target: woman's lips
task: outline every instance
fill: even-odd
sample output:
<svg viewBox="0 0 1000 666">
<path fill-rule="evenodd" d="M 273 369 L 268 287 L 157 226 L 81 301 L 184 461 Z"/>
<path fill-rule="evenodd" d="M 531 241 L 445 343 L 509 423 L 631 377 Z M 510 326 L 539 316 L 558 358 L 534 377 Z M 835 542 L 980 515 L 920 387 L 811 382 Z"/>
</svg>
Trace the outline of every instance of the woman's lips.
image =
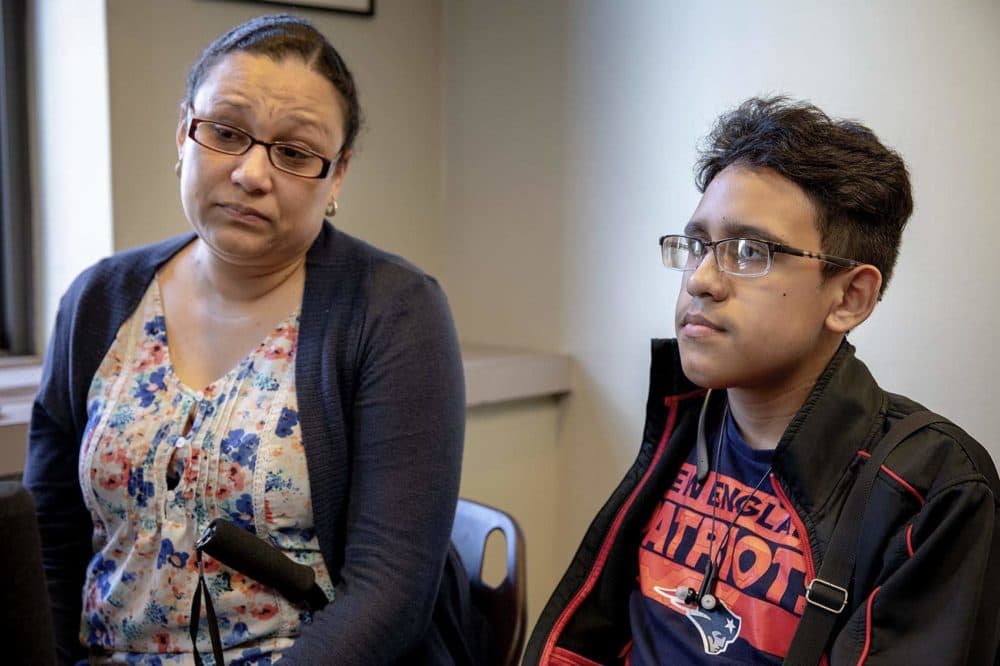
<svg viewBox="0 0 1000 666">
<path fill-rule="evenodd" d="M 248 223 L 254 224 L 269 223 L 271 218 L 254 208 L 234 203 L 224 203 L 219 205 L 226 214 L 232 218 Z"/>
</svg>

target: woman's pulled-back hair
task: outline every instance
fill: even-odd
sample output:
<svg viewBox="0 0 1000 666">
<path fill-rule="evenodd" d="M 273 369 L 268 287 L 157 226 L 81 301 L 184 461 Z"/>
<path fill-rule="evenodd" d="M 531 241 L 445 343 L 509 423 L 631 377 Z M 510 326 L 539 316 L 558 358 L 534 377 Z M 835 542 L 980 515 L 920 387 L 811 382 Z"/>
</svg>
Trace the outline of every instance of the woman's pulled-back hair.
<svg viewBox="0 0 1000 666">
<path fill-rule="evenodd" d="M 337 51 L 322 34 L 307 20 L 286 14 L 257 17 L 238 25 L 214 41 L 205 49 L 188 74 L 184 107 L 190 106 L 198 89 L 211 68 L 226 55 L 239 52 L 266 56 L 278 62 L 291 55 L 299 56 L 308 66 L 328 79 L 334 86 L 344 100 L 345 136 L 342 151 L 351 150 L 360 127 L 361 116 L 356 86 L 352 75 Z"/>
<path fill-rule="evenodd" d="M 881 296 L 889 281 L 897 258 L 902 232 L 913 209 L 909 175 L 900 155 L 883 145 L 869 128 L 851 121 L 833 120 L 814 105 L 780 97 L 752 98 L 720 117 L 706 141 L 696 166 L 696 185 L 702 193 L 722 170 L 731 165 L 771 169 L 792 181 L 804 190 L 819 212 L 818 224 L 823 252 L 873 265 L 879 269 L 883 277 Z M 826 266 L 824 270 L 836 272 L 838 267 Z"/>
</svg>

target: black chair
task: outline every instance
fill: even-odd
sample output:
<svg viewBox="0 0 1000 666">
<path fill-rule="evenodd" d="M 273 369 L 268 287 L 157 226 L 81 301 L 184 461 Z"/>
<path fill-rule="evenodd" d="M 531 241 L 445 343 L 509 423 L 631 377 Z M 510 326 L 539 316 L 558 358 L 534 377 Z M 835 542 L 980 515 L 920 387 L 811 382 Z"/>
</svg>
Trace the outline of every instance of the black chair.
<svg viewBox="0 0 1000 666">
<path fill-rule="evenodd" d="M 34 503 L 29 493 L 15 480 L 2 480 L 0 484 L 0 573 L 0 641 L 3 663 L 40 665 L 55 664 L 54 633 L 41 557 L 41 546 Z"/>
<path fill-rule="evenodd" d="M 526 582 L 524 537 L 515 519 L 499 509 L 469 500 L 459 498 L 452 535 L 452 542 L 459 554 L 470 582 L 472 603 L 488 621 L 490 633 L 490 666 L 511 666 L 517 664 L 524 644 L 526 629 Z M 503 534 L 506 544 L 506 576 L 495 588 L 482 580 L 482 567 L 486 544 L 490 534 L 497 530 Z"/>
</svg>

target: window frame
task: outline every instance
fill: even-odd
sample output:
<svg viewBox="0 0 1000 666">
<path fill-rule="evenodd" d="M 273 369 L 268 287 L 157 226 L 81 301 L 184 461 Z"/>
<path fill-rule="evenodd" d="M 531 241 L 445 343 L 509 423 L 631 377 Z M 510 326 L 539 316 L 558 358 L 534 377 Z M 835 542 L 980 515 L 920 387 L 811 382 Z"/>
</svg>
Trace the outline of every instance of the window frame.
<svg viewBox="0 0 1000 666">
<path fill-rule="evenodd" d="M 26 0 L 5 0 L 0 6 L 0 357 L 35 355 L 34 274 L 30 174 L 30 152 L 27 39 L 28 29 Z"/>
</svg>

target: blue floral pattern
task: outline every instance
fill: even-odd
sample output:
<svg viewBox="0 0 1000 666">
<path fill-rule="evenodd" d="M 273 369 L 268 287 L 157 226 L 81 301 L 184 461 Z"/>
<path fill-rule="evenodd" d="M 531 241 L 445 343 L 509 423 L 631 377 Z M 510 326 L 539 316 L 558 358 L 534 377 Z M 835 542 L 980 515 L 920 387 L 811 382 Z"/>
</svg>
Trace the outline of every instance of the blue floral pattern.
<svg viewBox="0 0 1000 666">
<path fill-rule="evenodd" d="M 173 372 L 158 283 L 154 280 L 133 316 L 123 325 L 93 380 L 88 397 L 88 418 L 80 459 L 80 479 L 93 521 L 98 550 L 87 569 L 80 637 L 87 645 L 112 663 L 153 665 L 194 664 L 187 626 L 198 575 L 193 543 L 211 520 L 221 516 L 281 548 L 290 559 L 314 567 L 318 581 L 331 600 L 334 591 L 316 539 L 294 384 L 294 365 L 299 319 L 295 311 L 226 375 L 198 392 L 184 385 Z M 268 664 L 280 660 L 281 651 L 291 646 L 302 625 L 311 621 L 310 615 L 266 587 L 204 555 L 204 572 L 215 606 L 228 664 Z M 203 618 L 197 646 L 206 664 L 212 664 L 210 642 Z"/>
</svg>

